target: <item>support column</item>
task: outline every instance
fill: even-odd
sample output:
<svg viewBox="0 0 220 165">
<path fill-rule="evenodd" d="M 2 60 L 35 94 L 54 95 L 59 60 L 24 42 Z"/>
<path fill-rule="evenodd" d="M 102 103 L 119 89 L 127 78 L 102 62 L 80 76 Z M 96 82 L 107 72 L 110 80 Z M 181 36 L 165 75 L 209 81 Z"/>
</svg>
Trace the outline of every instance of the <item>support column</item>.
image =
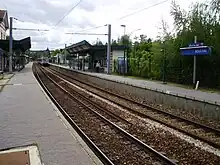
<svg viewBox="0 0 220 165">
<path fill-rule="evenodd" d="M 13 51 L 12 53 L 13 45 L 12 31 L 13 21 L 13 17 L 10 17 L 10 35 L 9 50 L 9 72 L 12 73 L 12 59 Z"/>
<path fill-rule="evenodd" d="M 107 74 L 110 74 L 111 72 L 111 26 L 112 25 L 108 24 L 108 38 L 107 53 Z"/>
<path fill-rule="evenodd" d="M 194 59 L 193 72 L 193 83 L 195 86 L 196 82 L 196 57 L 194 54 Z M 197 41 L 197 36 L 195 36 L 194 38 L 194 42 L 196 45 Z"/>
</svg>

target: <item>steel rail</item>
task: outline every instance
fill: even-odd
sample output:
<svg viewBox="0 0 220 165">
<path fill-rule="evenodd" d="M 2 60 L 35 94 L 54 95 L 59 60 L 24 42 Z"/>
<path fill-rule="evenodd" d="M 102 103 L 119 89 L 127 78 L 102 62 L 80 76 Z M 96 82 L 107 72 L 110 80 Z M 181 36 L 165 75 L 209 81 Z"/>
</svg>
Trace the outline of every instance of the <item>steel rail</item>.
<svg viewBox="0 0 220 165">
<path fill-rule="evenodd" d="M 90 148 L 97 156 L 102 162 L 103 164 L 108 165 L 114 165 L 114 163 L 110 160 L 108 158 L 89 138 L 77 125 L 72 119 L 66 112 L 62 107 L 56 100 L 49 90 L 43 82 L 40 77 L 37 71 L 33 71 L 35 76 L 38 81 L 46 93 L 59 110 L 64 116 L 65 118 L 76 131 L 85 142 Z M 36 69 L 35 66 L 33 66 L 33 70 Z"/>
<path fill-rule="evenodd" d="M 112 126 L 116 129 L 122 133 L 126 136 L 128 137 L 126 138 L 133 140 L 133 141 L 141 146 L 147 150 L 158 156 L 161 159 L 168 164 L 175 165 L 177 164 L 170 159 L 165 156 L 148 145 L 144 143 L 140 140 L 129 133 L 123 129 L 118 126 L 114 123 L 109 120 L 95 111 L 87 105 L 65 89 L 54 81 L 54 80 L 47 75 L 46 75 L 53 83 L 61 89 L 67 94 L 73 98 L 73 99 L 95 114 L 100 118 L 111 125 Z"/>
<path fill-rule="evenodd" d="M 206 132 L 215 133 L 216 135 L 220 135 L 220 130 L 216 129 L 206 125 L 198 123 L 199 122 L 192 121 L 176 115 L 164 111 L 157 108 L 155 108 L 149 105 L 140 103 L 134 100 L 124 97 L 120 95 L 101 88 L 97 86 L 90 84 L 81 80 L 77 79 L 72 76 L 71 76 L 66 73 L 65 73 L 52 69 L 54 71 L 61 74 L 62 73 L 62 76 L 65 76 L 69 78 L 84 84 L 88 85 L 88 86 L 96 89 L 122 99 L 137 105 L 151 110 L 163 115 L 169 116 L 173 119 L 175 119 L 179 121 L 179 122 L 183 122 L 189 125 L 190 124 L 195 126 L 198 128 L 205 130 Z M 189 132 L 176 126 L 170 124 L 155 118 L 151 116 L 141 112 L 135 110 L 129 107 L 108 98 L 104 98 L 123 108 L 135 113 L 136 114 L 140 116 L 145 117 L 160 123 L 166 126 L 177 130 L 187 135 L 200 140 L 214 147 L 219 148 L 220 148 L 220 144 L 218 144 L 214 142 L 197 135 Z M 102 95 L 95 93 L 90 90 L 86 89 L 90 92 L 100 97 L 104 97 Z"/>
</svg>

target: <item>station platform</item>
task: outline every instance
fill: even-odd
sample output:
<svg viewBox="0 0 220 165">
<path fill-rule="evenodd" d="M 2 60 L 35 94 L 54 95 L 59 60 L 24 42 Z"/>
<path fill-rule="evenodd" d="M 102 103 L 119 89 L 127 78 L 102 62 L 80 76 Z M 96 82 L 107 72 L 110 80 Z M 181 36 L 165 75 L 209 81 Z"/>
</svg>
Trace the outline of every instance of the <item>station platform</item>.
<svg viewBox="0 0 220 165">
<path fill-rule="evenodd" d="M 162 82 L 157 81 L 143 80 L 132 78 L 125 77 L 116 75 L 111 75 L 100 73 L 89 72 L 85 72 L 77 70 L 73 70 L 76 71 L 81 72 L 89 75 L 94 76 L 105 79 L 130 85 L 148 89 L 151 90 L 157 91 L 171 95 L 178 96 L 199 101 L 208 103 L 216 105 L 220 105 L 220 93 L 206 92 L 198 90 L 188 89 L 182 87 L 174 86 L 171 84 L 162 84 Z M 60 65 L 52 64 L 53 65 L 69 69 L 69 67 Z"/>
<path fill-rule="evenodd" d="M 38 145 L 42 161 L 44 165 L 93 165 L 91 164 L 101 165 L 101 162 L 81 138 L 69 124 L 58 110 L 44 93 L 42 89 L 39 85 L 32 72 L 32 63 L 28 63 L 23 70 L 15 74 L 4 87 L 0 94 L 0 149 L 13 147 L 32 144 L 36 144 Z"/>
</svg>

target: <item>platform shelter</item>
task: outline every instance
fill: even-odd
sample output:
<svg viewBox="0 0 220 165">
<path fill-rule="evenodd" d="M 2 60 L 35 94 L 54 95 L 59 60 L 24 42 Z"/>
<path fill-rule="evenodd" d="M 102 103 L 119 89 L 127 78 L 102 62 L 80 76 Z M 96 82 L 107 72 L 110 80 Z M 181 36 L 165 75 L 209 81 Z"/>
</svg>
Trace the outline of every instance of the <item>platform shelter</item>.
<svg viewBox="0 0 220 165">
<path fill-rule="evenodd" d="M 30 37 L 28 37 L 21 40 L 13 40 L 13 51 L 12 66 L 13 70 L 19 70 L 23 68 L 24 68 L 25 64 L 29 61 L 29 57 L 26 53 L 27 50 L 31 48 L 31 41 Z M 0 40 L 0 71 L 8 71 L 9 69 L 9 40 Z"/>
<path fill-rule="evenodd" d="M 101 72 L 106 72 L 107 68 L 107 61 L 106 63 L 107 57 L 107 45 L 92 45 L 85 40 L 82 41 L 77 43 L 69 46 L 65 49 L 68 51 L 69 55 L 67 59 L 69 62 L 70 67 L 72 67 L 75 69 L 87 71 L 95 71 L 95 64 L 99 61 L 101 65 Z M 112 66 L 113 64 L 113 60 L 119 58 L 117 57 L 122 57 L 124 56 L 125 46 L 121 45 L 113 45 L 111 46 L 110 67 L 111 71 L 112 71 L 114 67 Z"/>
</svg>

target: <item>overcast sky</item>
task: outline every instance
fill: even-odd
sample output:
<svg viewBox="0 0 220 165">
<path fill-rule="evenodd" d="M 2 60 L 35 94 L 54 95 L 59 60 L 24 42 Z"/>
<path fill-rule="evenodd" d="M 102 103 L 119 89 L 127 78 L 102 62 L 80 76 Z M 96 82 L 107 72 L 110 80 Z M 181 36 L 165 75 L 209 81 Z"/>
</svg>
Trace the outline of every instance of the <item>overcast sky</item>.
<svg viewBox="0 0 220 165">
<path fill-rule="evenodd" d="M 141 30 L 132 33 L 132 38 L 141 34 L 145 34 L 154 39 L 158 34 L 158 33 L 162 18 L 167 21 L 172 30 L 172 18 L 170 15 L 171 0 L 169 0 L 162 4 L 143 11 L 123 19 L 119 18 L 144 8 L 146 8 L 164 0 L 84 0 L 61 22 L 56 26 L 55 26 L 62 17 L 75 5 L 80 1 L 78 0 L 5 0 L 7 1 L 0 0 L 0 8 L 9 10 L 8 11 L 9 16 L 15 17 L 21 21 L 14 20 L 13 26 L 19 28 L 50 29 L 46 32 L 30 31 L 13 31 L 14 39 L 21 39 L 30 36 L 32 41 L 32 50 L 40 50 L 48 48 L 50 49 L 63 48 L 65 43 L 68 45 L 78 42 L 84 39 L 92 43 L 99 38 L 101 41 L 106 42 L 107 38 L 106 36 L 96 36 L 74 35 L 69 35 L 64 33 L 71 32 L 79 32 L 94 27 L 112 23 L 112 38 L 115 39 L 124 33 L 124 29 L 119 25 L 124 24 L 126 25 L 126 33 L 129 34 L 133 31 L 141 28 Z M 182 8 L 187 9 L 192 2 L 196 0 L 176 0 Z M 88 31 L 88 33 L 107 33 L 107 27 L 103 26 L 103 27 Z"/>
</svg>

